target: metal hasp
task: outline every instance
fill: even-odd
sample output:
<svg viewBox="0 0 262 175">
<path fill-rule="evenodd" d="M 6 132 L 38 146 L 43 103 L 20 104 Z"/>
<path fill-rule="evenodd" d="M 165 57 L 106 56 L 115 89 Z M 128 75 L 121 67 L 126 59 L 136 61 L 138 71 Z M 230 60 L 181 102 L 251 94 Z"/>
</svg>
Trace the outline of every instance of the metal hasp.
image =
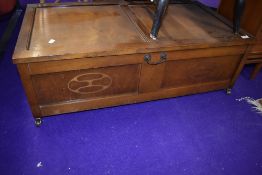
<svg viewBox="0 0 262 175">
<path fill-rule="evenodd" d="M 240 26 L 241 22 L 241 18 L 245 7 L 245 0 L 236 0 L 234 10 L 233 28 L 233 32 L 236 34 L 239 34 Z"/>
<path fill-rule="evenodd" d="M 144 55 L 144 60 L 147 64 L 152 65 L 157 65 L 163 63 L 167 60 L 167 54 L 165 52 L 161 52 L 160 55 L 160 60 L 156 62 L 152 62 L 151 59 L 151 55 L 149 54 Z"/>
<path fill-rule="evenodd" d="M 155 40 L 156 40 L 158 33 L 162 20 L 163 17 L 167 8 L 169 1 L 170 0 L 157 0 L 157 7 L 156 11 L 154 15 L 153 25 L 151 30 L 150 37 Z"/>
</svg>

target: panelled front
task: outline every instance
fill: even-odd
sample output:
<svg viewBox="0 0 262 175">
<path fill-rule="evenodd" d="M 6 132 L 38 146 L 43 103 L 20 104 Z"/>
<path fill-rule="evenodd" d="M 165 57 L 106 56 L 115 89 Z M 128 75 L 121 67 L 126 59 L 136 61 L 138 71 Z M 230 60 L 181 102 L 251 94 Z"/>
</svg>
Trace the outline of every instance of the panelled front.
<svg viewBox="0 0 262 175">
<path fill-rule="evenodd" d="M 178 52 L 165 52 L 167 56 L 167 60 L 158 64 L 151 65 L 146 63 L 143 64 L 141 72 L 141 78 L 139 92 L 142 93 L 147 93 L 159 91 L 169 89 L 174 89 L 184 87 L 195 86 L 199 87 L 207 83 L 214 84 L 219 83 L 224 84 L 226 81 L 227 87 L 233 76 L 242 58 L 244 51 L 245 50 L 241 47 L 232 50 L 228 50 L 228 48 L 224 48 L 224 52 L 230 56 L 227 56 L 216 54 L 216 50 L 203 51 L 202 54 L 197 54 L 195 55 L 191 53 L 197 52 L 201 52 L 201 50 L 189 51 L 182 54 Z M 159 56 L 161 54 L 151 54 L 153 64 L 159 61 Z"/>
<path fill-rule="evenodd" d="M 108 57 L 99 58 L 95 58 L 88 60 L 79 60 L 78 63 L 83 62 L 79 67 L 74 66 L 74 61 L 66 61 L 60 65 L 59 62 L 31 63 L 29 67 L 32 73 L 31 77 L 32 81 L 39 105 L 47 105 L 56 103 L 77 101 L 78 100 L 90 100 L 100 98 L 105 98 L 113 96 L 126 95 L 137 95 L 139 93 L 155 92 L 163 89 L 184 87 L 194 85 L 223 81 L 230 81 L 236 68 L 240 61 L 242 55 L 236 55 L 236 52 L 243 52 L 243 47 L 231 49 L 224 52 L 230 52 L 232 56 L 225 56 L 216 54 L 216 50 L 210 50 L 213 52 L 207 53 L 203 52 L 202 54 L 194 55 L 193 52 L 199 52 L 202 50 L 188 51 L 183 53 L 177 52 L 167 52 L 151 53 L 153 63 L 158 62 L 161 54 L 165 53 L 168 59 L 156 65 L 147 64 L 143 59 L 145 54 L 138 54 L 122 56 Z M 111 58 L 110 65 L 109 67 L 103 60 Z M 53 70 L 57 70 L 59 65 L 61 69 L 57 72 Z M 124 62 L 131 62 L 125 66 Z M 96 64 L 91 63 L 96 59 Z"/>
<path fill-rule="evenodd" d="M 184 50 L 176 51 L 158 52 L 143 54 L 136 54 L 117 56 L 86 58 L 70 60 L 29 63 L 27 67 L 29 72 L 37 101 L 43 116 L 62 113 L 101 107 L 110 106 L 117 104 L 124 104 L 156 99 L 160 99 L 161 94 L 168 91 L 169 94 L 163 96 L 168 97 L 172 97 L 181 94 L 187 94 L 194 93 L 189 89 L 182 93 L 180 88 L 194 87 L 199 88 L 201 92 L 223 88 L 227 88 L 246 48 L 245 46 L 237 46 L 233 47 L 201 49 L 182 51 Z M 145 55 L 150 55 L 150 61 L 145 59 Z M 75 106 L 69 108 L 69 104 Z M 163 54 L 166 59 L 162 60 Z"/>
<path fill-rule="evenodd" d="M 62 102 L 70 102 L 83 99 L 88 100 L 98 98 L 104 98 L 116 95 L 137 93 L 138 89 L 139 75 L 140 69 L 140 65 L 133 64 L 135 65 L 125 65 L 119 66 L 105 67 L 90 69 L 86 69 L 76 70 L 57 72 L 45 74 L 40 74 L 32 75 L 32 80 L 33 84 L 39 104 L 40 105 L 44 105 L 57 103 Z"/>
<path fill-rule="evenodd" d="M 230 81 L 237 66 L 240 60 L 240 56 L 227 56 L 223 57 L 203 58 L 188 60 L 169 61 L 166 65 L 165 69 L 165 73 L 162 84 L 162 88 L 172 88 L 192 85 L 196 85 L 204 83 L 227 80 Z"/>
</svg>

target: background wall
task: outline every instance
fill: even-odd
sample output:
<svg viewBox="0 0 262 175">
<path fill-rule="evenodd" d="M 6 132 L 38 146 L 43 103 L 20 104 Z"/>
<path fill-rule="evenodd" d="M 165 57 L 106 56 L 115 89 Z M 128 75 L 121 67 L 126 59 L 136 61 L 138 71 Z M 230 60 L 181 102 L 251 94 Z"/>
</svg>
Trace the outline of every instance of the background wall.
<svg viewBox="0 0 262 175">
<path fill-rule="evenodd" d="M 209 6 L 213 7 L 217 7 L 219 4 L 220 0 L 198 0 L 201 2 Z M 37 3 L 40 1 L 38 0 L 19 0 L 21 4 L 22 5 L 24 6 L 28 3 Z M 62 2 L 71 1 L 78 1 L 76 0 L 61 0 Z M 45 0 L 48 2 L 54 2 L 54 0 Z"/>
<path fill-rule="evenodd" d="M 201 2 L 209 6 L 214 7 L 218 7 L 218 6 L 220 2 L 220 0 L 198 0 Z"/>
</svg>

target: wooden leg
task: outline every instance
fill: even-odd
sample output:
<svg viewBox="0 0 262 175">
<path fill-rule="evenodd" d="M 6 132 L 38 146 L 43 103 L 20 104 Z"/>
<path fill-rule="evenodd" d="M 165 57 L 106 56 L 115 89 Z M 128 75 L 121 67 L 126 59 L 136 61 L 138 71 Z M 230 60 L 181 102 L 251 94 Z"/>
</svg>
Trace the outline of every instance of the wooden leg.
<svg viewBox="0 0 262 175">
<path fill-rule="evenodd" d="M 257 63 L 251 74 L 250 79 L 255 79 L 256 76 L 259 72 L 262 67 L 262 63 L 259 63 L 258 65 Z"/>
<path fill-rule="evenodd" d="M 234 15 L 233 26 L 233 30 L 235 34 L 238 34 L 240 29 L 241 19 L 244 9 L 245 5 L 245 0 L 236 0 L 235 4 Z"/>
</svg>

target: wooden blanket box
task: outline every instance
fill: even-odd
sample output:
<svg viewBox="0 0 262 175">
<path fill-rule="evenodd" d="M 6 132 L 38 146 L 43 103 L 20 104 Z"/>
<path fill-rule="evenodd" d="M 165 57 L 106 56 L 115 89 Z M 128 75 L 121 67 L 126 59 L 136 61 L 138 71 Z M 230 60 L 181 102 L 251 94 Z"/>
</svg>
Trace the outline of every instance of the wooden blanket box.
<svg viewBox="0 0 262 175">
<path fill-rule="evenodd" d="M 224 89 L 229 93 L 239 73 L 239 67 L 244 64 L 243 60 L 248 44 L 253 42 L 252 36 L 242 30 L 239 36 L 234 34 L 231 27 L 221 16 L 198 3 L 188 3 L 170 4 L 159 31 L 158 40 L 152 40 L 149 35 L 153 19 L 153 6 L 140 4 L 92 4 L 88 3 L 72 4 L 34 4 L 27 7 L 23 22 L 13 57 L 13 61 L 17 66 L 36 124 L 40 126 L 42 117 L 59 114 L 141 102 L 217 90 Z"/>
</svg>

